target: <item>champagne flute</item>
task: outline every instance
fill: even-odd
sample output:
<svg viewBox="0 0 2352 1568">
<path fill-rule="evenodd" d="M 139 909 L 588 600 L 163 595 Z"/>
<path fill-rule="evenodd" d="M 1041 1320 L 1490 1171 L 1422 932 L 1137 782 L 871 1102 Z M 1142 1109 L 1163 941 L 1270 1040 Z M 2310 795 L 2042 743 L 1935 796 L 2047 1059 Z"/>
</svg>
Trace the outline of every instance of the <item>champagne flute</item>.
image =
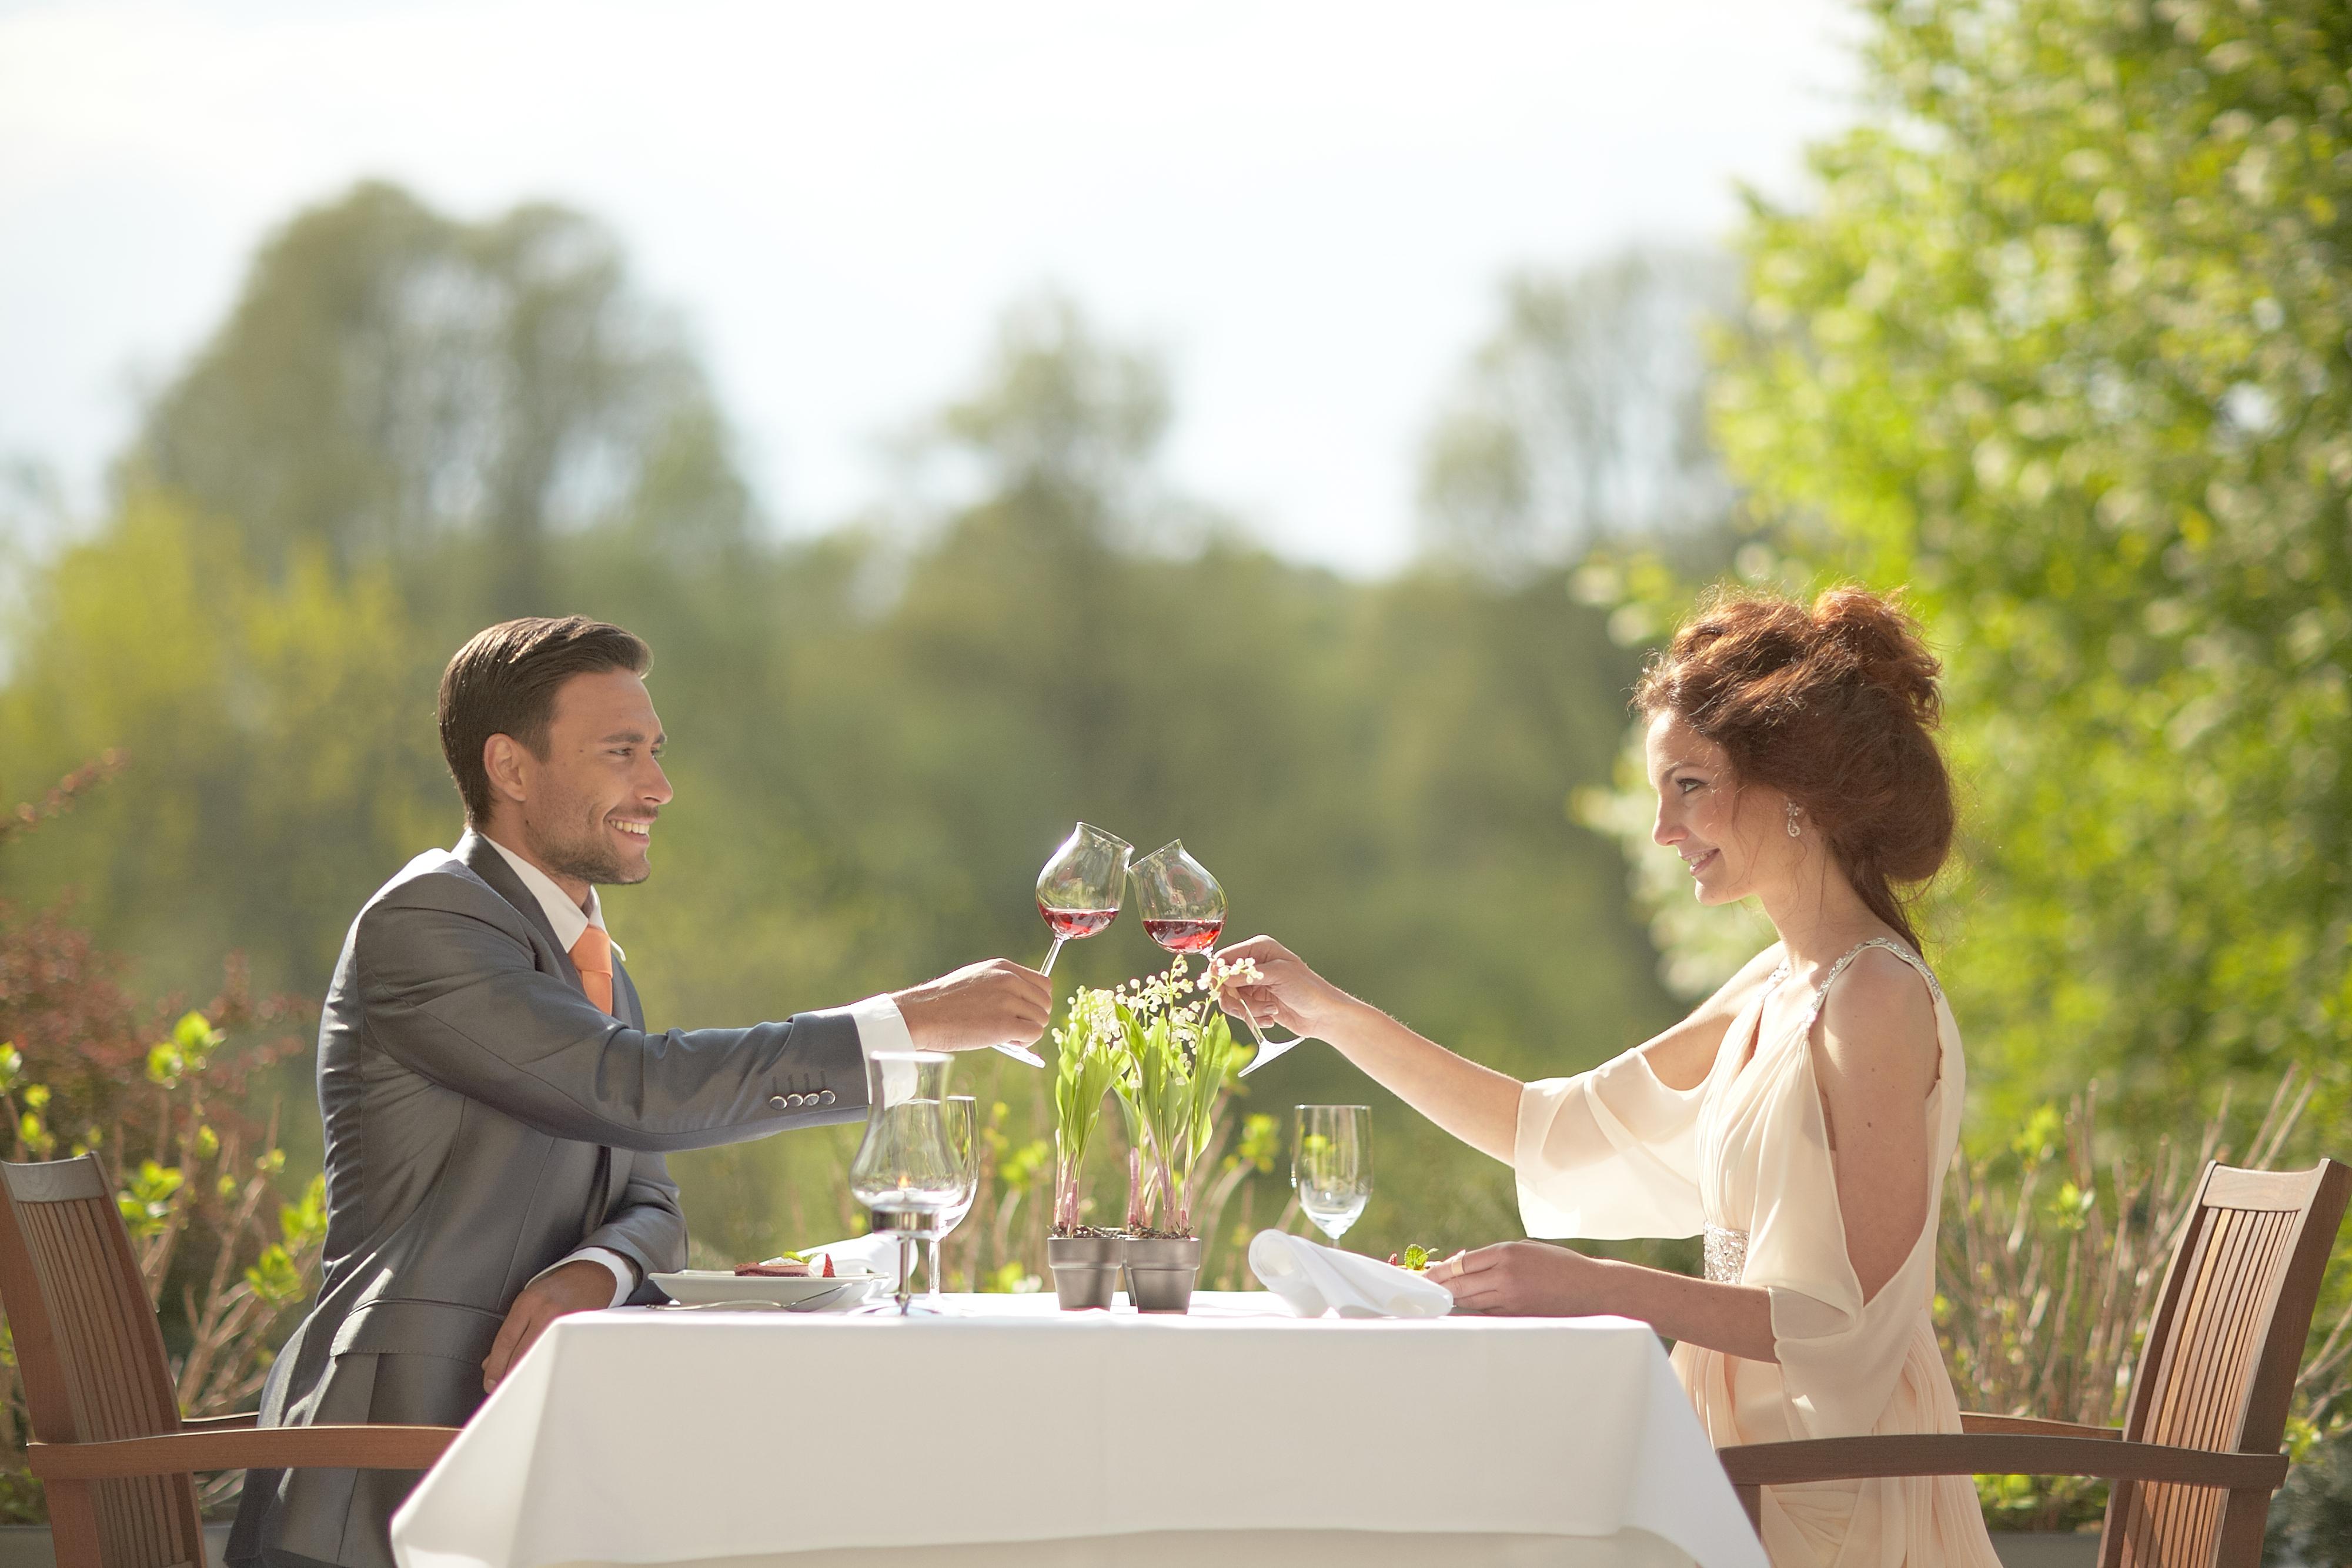
<svg viewBox="0 0 2352 1568">
<path fill-rule="evenodd" d="M 1132 863 L 1129 873 L 1137 883 L 1146 934 L 1161 948 L 1179 955 L 1199 952 L 1213 964 L 1214 945 L 1227 919 L 1227 902 L 1218 879 L 1184 850 L 1180 838 Z M 1245 1009 L 1238 1013 L 1258 1048 L 1250 1063 L 1240 1071 L 1242 1077 L 1297 1045 L 1307 1036 L 1270 1042 Z"/>
<path fill-rule="evenodd" d="M 941 1101 L 942 1124 L 950 1156 L 955 1161 L 961 1178 L 961 1200 L 941 1213 L 939 1233 L 926 1242 L 928 1260 L 926 1305 L 937 1312 L 941 1310 L 941 1263 L 944 1240 L 968 1214 L 976 1196 L 979 1171 L 976 1155 L 976 1097 L 954 1094 Z"/>
<path fill-rule="evenodd" d="M 1295 1108 L 1293 1183 L 1302 1211 L 1335 1244 L 1360 1216 L 1371 1193 L 1372 1176 L 1370 1107 L 1359 1105 L 1301 1105 Z"/>
<path fill-rule="evenodd" d="M 1049 977 L 1065 941 L 1097 935 L 1113 922 L 1120 907 L 1133 846 L 1116 836 L 1080 821 L 1040 872 L 1035 889 L 1039 912 L 1053 934 L 1053 941 L 1040 971 Z"/>
<path fill-rule="evenodd" d="M 849 1171 L 852 1195 L 871 1211 L 874 1233 L 894 1236 L 899 1243 L 894 1311 L 900 1316 L 937 1311 L 910 1305 L 917 1242 L 939 1236 L 944 1215 L 959 1202 L 969 1202 L 968 1170 L 959 1169 L 948 1137 L 942 1104 L 951 1057 L 944 1053 L 877 1051 L 868 1056 L 869 1103 L 866 1134 Z M 912 1096 L 890 1102 L 885 1089 L 896 1082 L 912 1082 Z M 892 1305 L 878 1303 L 860 1310 L 866 1312 L 890 1312 Z"/>
</svg>

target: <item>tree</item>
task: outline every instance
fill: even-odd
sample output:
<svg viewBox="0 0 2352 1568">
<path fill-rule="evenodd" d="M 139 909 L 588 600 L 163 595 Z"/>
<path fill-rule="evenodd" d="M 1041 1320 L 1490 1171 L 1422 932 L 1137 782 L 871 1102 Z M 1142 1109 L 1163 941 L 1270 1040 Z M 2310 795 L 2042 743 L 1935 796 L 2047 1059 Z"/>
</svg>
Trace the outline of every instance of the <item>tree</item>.
<svg viewBox="0 0 2352 1568">
<path fill-rule="evenodd" d="M 277 581 L 258 572 L 233 525 L 148 491 L 131 496 L 102 528 L 54 551 L 30 578 L 27 613 L 10 622 L 0 700 L 0 790 L 26 791 L 106 750 L 123 753 L 122 775 L 68 822 L 15 851 L 0 870 L 0 893 L 46 904 L 76 889 L 78 915 L 159 985 L 192 986 L 234 947 L 252 952 L 264 986 L 320 988 L 359 898 L 455 818 L 455 797 L 441 774 L 429 718 L 437 657 L 409 620 L 384 567 L 336 575 L 311 550 L 298 551 Z"/>
<path fill-rule="evenodd" d="M 1426 439 L 1421 486 L 1423 543 L 1430 552 L 1505 577 L 1574 560 L 1599 540 L 1632 535 L 1671 535 L 1722 527 L 1732 494 L 1705 424 L 1706 329 L 1736 311 L 1738 287 L 1730 256 L 1637 248 L 1566 276 L 1521 273 L 1504 286 L 1504 320 L 1473 356 Z"/>
<path fill-rule="evenodd" d="M 229 320 L 152 407 L 129 465 L 133 481 L 158 483 L 239 524 L 248 548 L 278 570 L 307 548 L 337 568 L 432 559 L 412 585 L 414 595 L 446 601 L 451 581 L 479 581 L 478 593 L 457 595 L 457 617 L 479 622 L 547 611 L 560 597 L 548 544 L 556 532 L 614 516 L 647 486 L 677 481 L 656 471 L 690 451 L 712 423 L 709 392 L 673 320 L 631 290 L 617 241 L 592 219 L 551 204 L 528 204 L 478 225 L 435 214 L 401 189 L 371 182 L 296 217 L 261 251 Z M 457 572 L 442 549 L 454 539 L 473 543 Z M 705 468 L 726 468 L 704 442 Z"/>
<path fill-rule="evenodd" d="M 270 987 L 316 996 L 370 891 L 460 827 L 432 728 L 435 680 L 450 651 L 493 612 L 448 585 L 481 579 L 520 428 L 568 432 L 563 453 L 611 443 L 593 506 L 541 507 L 534 607 L 578 611 L 629 626 L 655 652 L 650 686 L 672 742 L 656 876 L 604 902 L 656 1024 L 745 1021 L 845 1002 L 1000 953 L 1035 958 L 1043 941 L 1028 891 L 1074 818 L 1107 823 L 1147 847 L 1181 834 L 1227 881 L 1235 934 L 1265 928 L 1452 1041 L 1525 1074 L 1575 1071 L 1640 1038 L 1665 1007 L 1608 843 L 1570 821 L 1566 794 L 1602 780 L 1633 667 L 1560 572 L 1538 565 L 1503 585 L 1467 573 L 1356 583 L 1273 558 L 1206 507 L 1171 493 L 1154 461 L 1173 399 L 1150 355 L 1104 333 L 1066 299 L 1027 300 L 1010 310 L 969 392 L 917 425 L 961 486 L 896 535 L 857 526 L 783 540 L 759 527 L 721 414 L 658 332 L 633 338 L 613 325 L 664 314 L 630 295 L 618 252 L 584 219 L 516 220 L 475 228 L 378 186 L 296 219 L 257 261 L 235 314 L 158 405 L 110 517 L 30 559 L 24 615 L 5 622 L 0 788 L 26 792 L 108 747 L 126 756 L 105 796 L 0 862 L 0 894 L 26 904 L 80 890 L 76 915 L 150 977 L 188 986 L 232 947 Z M 856 1132 L 770 1141 L 679 1157 L 676 1166 L 705 1260 L 824 1239 L 856 1223 L 839 1177 Z M 1390 1104 L 1384 1186 L 1362 1233 L 1465 1243 L 1514 1233 L 1508 1174 Z M 960 1085 L 986 1100 L 998 1190 L 1016 1189 L 1047 1122 L 1041 1079 L 995 1057 L 959 1064 Z M 521 421 L 559 352 L 532 361 L 509 329 L 517 301 L 551 278 L 566 286 L 541 315 L 607 371 L 598 402 L 557 386 Z M 1131 920 L 1072 950 L 1056 979 L 1107 983 L 1166 963 Z M 1246 1086 L 1267 1096 L 1361 1092 L 1360 1080 L 1328 1053 L 1301 1051 Z M 988 1268 L 1034 1270 L 1036 1232 L 984 1225 Z M 489 245 L 504 225 L 546 237 L 529 266 Z M 1232 1214 L 1279 1215 L 1278 1183 Z"/>
<path fill-rule="evenodd" d="M 1996 1125 L 2097 1073 L 2128 1119 L 2164 1124 L 2223 1075 L 2273 1079 L 2290 1060 L 2311 1065 L 2340 1108 L 2352 1081 L 2341 1048 L 2352 1010 L 2352 544 L 2344 521 L 2352 494 L 2352 271 L 2344 250 L 2352 207 L 2352 15 L 2331 4 L 2111 5 L 2083 0 L 1890 0 L 1870 5 L 1876 120 L 1815 151 L 1816 199 L 1799 211 L 1756 204 L 1747 233 L 1753 318 L 1717 390 L 1717 428 L 1765 532 L 1741 557 L 1751 576 L 1797 586 L 1847 573 L 1908 589 L 1947 659 L 1951 749 L 1968 782 L 1963 864 L 1937 906 L 1950 986 Z"/>
</svg>

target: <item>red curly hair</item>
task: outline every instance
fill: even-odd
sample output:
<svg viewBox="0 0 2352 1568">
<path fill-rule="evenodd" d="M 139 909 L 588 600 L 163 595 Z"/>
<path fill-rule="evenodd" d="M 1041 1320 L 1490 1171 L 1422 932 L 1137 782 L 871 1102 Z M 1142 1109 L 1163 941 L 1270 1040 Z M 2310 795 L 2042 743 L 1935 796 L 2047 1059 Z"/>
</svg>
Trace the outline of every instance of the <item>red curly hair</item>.
<svg viewBox="0 0 2352 1568">
<path fill-rule="evenodd" d="M 1722 591 L 1709 596 L 1643 672 L 1633 704 L 1646 718 L 1671 711 L 1726 752 L 1739 780 L 1769 786 L 1787 794 L 1824 835 L 1834 860 L 1872 912 L 1916 949 L 1920 946 L 1897 884 L 1921 884 L 1936 875 L 1949 853 L 1956 829 L 1955 792 L 1934 734 L 1941 722 L 1940 664 L 1928 650 L 1917 623 L 1895 600 L 1847 585 L 1823 591 L 1811 606 L 1764 594 Z"/>
</svg>

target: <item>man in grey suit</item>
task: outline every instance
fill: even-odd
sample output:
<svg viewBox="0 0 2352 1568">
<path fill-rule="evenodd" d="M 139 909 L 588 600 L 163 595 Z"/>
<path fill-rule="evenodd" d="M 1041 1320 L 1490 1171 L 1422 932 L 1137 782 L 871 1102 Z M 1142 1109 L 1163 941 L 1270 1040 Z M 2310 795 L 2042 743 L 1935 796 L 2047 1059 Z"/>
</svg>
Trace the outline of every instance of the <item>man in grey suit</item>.
<svg viewBox="0 0 2352 1568">
<path fill-rule="evenodd" d="M 329 1217 L 319 1296 L 273 1365 L 262 1399 L 262 1425 L 464 1422 L 551 1320 L 572 1312 L 662 1300 L 647 1275 L 685 1266 L 687 1230 L 664 1154 L 853 1119 L 866 1106 L 865 1055 L 877 1048 L 960 1050 L 1036 1040 L 1047 1023 L 1051 992 L 1041 975 L 1002 959 L 977 964 L 907 991 L 750 1028 L 649 1033 L 618 948 L 606 936 L 594 886 L 644 881 L 654 822 L 672 794 L 658 760 L 664 737 L 643 681 L 650 653 L 621 628 L 576 618 L 509 622 L 478 634 L 451 660 L 440 687 L 439 732 L 469 823 L 455 850 L 420 854 L 370 899 L 351 928 L 324 1004 L 318 1061 Z M 413 1471 L 259 1470 L 249 1473 L 226 1560 L 260 1568 L 390 1568 L 390 1516 L 418 1478 Z"/>
</svg>

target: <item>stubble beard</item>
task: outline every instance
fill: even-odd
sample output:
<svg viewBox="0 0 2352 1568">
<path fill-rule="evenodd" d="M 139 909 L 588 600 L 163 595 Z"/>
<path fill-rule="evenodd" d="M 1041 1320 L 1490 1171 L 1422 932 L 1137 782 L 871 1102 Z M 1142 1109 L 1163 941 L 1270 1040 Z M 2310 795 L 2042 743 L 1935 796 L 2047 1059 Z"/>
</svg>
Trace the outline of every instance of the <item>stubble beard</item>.
<svg viewBox="0 0 2352 1568">
<path fill-rule="evenodd" d="M 649 864 L 633 869 L 623 862 L 614 846 L 604 840 L 605 822 L 601 817 L 591 819 L 578 837 L 568 841 L 551 841 L 524 824 L 533 855 L 556 874 L 576 879 L 593 885 L 632 885 L 646 880 L 650 873 Z"/>
</svg>

